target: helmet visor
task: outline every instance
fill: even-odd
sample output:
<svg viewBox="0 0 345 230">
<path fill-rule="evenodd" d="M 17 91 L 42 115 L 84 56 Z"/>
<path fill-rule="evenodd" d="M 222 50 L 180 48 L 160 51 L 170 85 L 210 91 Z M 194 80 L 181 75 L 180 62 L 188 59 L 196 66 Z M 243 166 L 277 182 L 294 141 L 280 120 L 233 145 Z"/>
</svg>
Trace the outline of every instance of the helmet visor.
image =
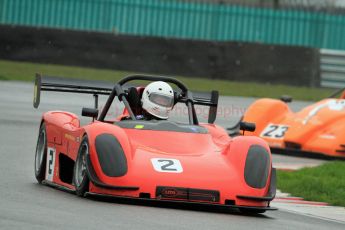
<svg viewBox="0 0 345 230">
<path fill-rule="evenodd" d="M 155 93 L 151 93 L 149 96 L 149 100 L 154 103 L 161 106 L 166 107 L 172 107 L 174 102 L 173 97 Z"/>
</svg>

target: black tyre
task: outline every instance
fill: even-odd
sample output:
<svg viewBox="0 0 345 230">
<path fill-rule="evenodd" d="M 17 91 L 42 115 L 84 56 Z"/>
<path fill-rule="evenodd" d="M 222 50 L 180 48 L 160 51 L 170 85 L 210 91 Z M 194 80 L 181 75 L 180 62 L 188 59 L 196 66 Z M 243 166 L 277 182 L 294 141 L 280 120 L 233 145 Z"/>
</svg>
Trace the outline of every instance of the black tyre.
<svg viewBox="0 0 345 230">
<path fill-rule="evenodd" d="M 74 166 L 73 180 L 74 186 L 75 184 L 76 194 L 79 196 L 84 196 L 85 193 L 88 192 L 89 188 L 89 179 L 87 173 L 86 164 L 86 160 L 89 153 L 89 148 L 88 137 L 84 136 L 81 143 L 78 151 L 78 155 Z"/>
<path fill-rule="evenodd" d="M 45 125 L 43 122 L 42 124 L 39 131 L 38 139 L 36 147 L 35 160 L 35 168 L 34 166 L 35 172 L 35 176 L 38 182 L 38 183 L 42 183 L 42 182 L 45 178 L 46 168 L 47 148 L 47 138 Z"/>
</svg>

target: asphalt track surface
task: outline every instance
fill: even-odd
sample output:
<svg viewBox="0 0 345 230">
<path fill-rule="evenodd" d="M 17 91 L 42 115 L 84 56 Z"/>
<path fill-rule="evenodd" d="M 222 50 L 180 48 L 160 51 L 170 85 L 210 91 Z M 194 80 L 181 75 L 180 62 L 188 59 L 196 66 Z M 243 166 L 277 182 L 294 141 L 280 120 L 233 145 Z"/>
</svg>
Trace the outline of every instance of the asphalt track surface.
<svg viewBox="0 0 345 230">
<path fill-rule="evenodd" d="M 235 211 L 227 211 L 216 209 L 200 210 L 196 207 L 157 206 L 145 203 L 139 205 L 134 202 L 125 202 L 121 200 L 110 202 L 80 198 L 75 195 L 46 186 L 38 185 L 34 177 L 34 154 L 41 112 L 49 110 L 68 110 L 80 114 L 81 106 L 93 106 L 92 96 L 64 95 L 60 93 L 42 93 L 41 107 L 37 110 L 32 108 L 33 85 L 28 83 L 12 82 L 0 82 L 0 173 L 1 177 L 0 190 L 0 229 L 131 229 L 208 229 L 340 229 L 345 229 L 345 225 L 343 224 L 283 211 L 275 211 L 253 216 L 243 215 Z M 231 98 L 221 98 L 220 106 L 238 108 L 244 108 L 255 99 Z M 229 125 L 226 117 L 218 120 L 220 125 Z M 237 121 L 233 113 L 232 121 L 229 117 L 229 123 Z M 284 157 L 279 157 L 274 160 L 285 161 Z M 297 103 L 293 106 L 304 106 Z"/>
</svg>

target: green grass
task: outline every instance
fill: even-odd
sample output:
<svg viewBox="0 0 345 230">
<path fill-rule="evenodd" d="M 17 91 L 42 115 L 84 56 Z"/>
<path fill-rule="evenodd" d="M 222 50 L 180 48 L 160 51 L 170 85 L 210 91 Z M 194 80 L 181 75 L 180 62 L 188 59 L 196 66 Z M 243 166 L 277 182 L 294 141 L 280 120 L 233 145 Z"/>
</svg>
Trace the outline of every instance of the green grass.
<svg viewBox="0 0 345 230">
<path fill-rule="evenodd" d="M 341 206 L 345 207 L 345 162 L 334 161 L 336 162 L 330 162 L 320 166 L 313 168 L 306 168 L 296 171 L 291 172 L 283 171 L 278 171 L 277 185 L 280 190 L 291 194 L 294 196 L 302 197 L 307 200 L 315 201 L 326 202 L 332 205 Z"/>
<path fill-rule="evenodd" d="M 219 90 L 221 95 L 254 97 L 262 97 L 279 98 L 283 93 L 291 96 L 297 100 L 307 100 L 316 101 L 329 96 L 333 90 L 327 89 L 301 87 L 297 87 L 281 85 L 274 85 L 266 84 L 237 82 L 220 80 L 210 80 L 203 78 L 181 77 L 176 77 L 187 85 L 191 90 L 206 91 L 214 89 Z M 98 69 L 79 67 L 66 66 L 47 64 L 39 64 L 33 63 L 8 61 L 0 60 L 0 80 L 9 80 L 32 81 L 36 72 L 48 75 L 89 79 L 94 79 L 105 80 L 115 82 L 125 76 L 135 72 L 118 71 L 102 69 Z"/>
</svg>

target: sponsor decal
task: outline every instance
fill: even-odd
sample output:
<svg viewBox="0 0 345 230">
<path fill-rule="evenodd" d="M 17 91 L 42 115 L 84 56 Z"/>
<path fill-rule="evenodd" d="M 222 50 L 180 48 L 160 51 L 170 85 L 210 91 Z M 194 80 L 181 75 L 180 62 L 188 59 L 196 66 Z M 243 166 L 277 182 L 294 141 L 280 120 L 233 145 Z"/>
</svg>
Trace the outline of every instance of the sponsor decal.
<svg viewBox="0 0 345 230">
<path fill-rule="evenodd" d="M 176 187 L 166 187 L 158 186 L 156 189 L 156 194 L 158 199 L 176 199 L 192 201 L 205 202 L 219 202 L 220 196 L 220 195 L 219 191 L 215 190 L 207 190 L 190 188 Z"/>
<path fill-rule="evenodd" d="M 143 129 L 144 127 L 144 125 L 135 125 L 135 127 L 133 128 L 138 129 Z"/>
<path fill-rule="evenodd" d="M 173 188 L 166 188 L 161 191 L 162 196 L 167 197 L 171 197 L 169 198 L 175 197 L 179 194 L 177 190 Z"/>
<path fill-rule="evenodd" d="M 65 138 L 72 141 L 76 141 L 76 138 L 75 137 L 71 135 L 66 133 L 64 136 Z"/>
</svg>

